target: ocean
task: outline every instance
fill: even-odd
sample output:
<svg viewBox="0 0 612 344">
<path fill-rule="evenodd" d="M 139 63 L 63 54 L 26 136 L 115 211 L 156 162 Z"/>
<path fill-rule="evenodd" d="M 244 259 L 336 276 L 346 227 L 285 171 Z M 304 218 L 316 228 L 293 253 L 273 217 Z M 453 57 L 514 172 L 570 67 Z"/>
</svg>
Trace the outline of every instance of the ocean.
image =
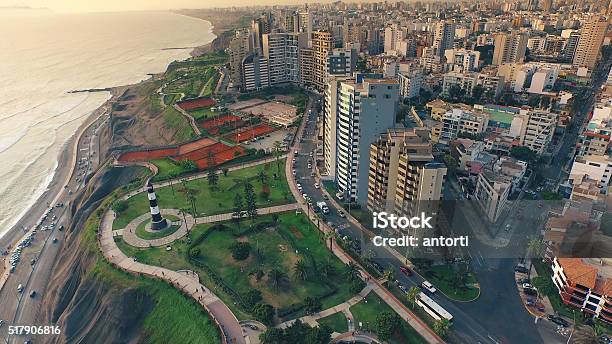
<svg viewBox="0 0 612 344">
<path fill-rule="evenodd" d="M 131 84 L 148 78 L 147 73 L 161 73 L 171 61 L 189 58 L 190 49 L 167 49 L 163 48 L 194 47 L 208 43 L 215 38 L 210 22 L 167 12 L 135 12 L 115 13 L 59 14 L 48 11 L 30 10 L 0 10 L 0 115 L 0 222 L 0 238 L 9 230 L 45 191 L 53 177 L 59 155 L 66 143 L 90 114 L 110 97 L 108 92 L 68 94 L 70 90 L 101 88 Z"/>
</svg>

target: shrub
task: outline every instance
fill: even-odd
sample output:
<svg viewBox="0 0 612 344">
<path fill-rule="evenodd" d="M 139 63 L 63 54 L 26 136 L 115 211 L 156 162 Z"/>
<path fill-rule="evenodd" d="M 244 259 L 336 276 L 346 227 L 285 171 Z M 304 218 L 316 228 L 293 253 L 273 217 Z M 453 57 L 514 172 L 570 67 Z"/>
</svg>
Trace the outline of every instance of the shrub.
<svg viewBox="0 0 612 344">
<path fill-rule="evenodd" d="M 236 260 L 240 261 L 244 260 L 248 258 L 250 253 L 251 247 L 250 243 L 246 242 L 237 242 L 230 246 L 230 250 L 232 253 L 232 257 Z"/>
</svg>

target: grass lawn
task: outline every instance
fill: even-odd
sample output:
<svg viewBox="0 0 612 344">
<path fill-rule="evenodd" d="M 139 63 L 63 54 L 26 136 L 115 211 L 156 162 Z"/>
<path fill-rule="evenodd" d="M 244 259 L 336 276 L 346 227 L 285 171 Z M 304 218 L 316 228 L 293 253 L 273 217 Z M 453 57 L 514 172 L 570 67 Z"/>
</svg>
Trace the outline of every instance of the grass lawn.
<svg viewBox="0 0 612 344">
<path fill-rule="evenodd" d="M 172 225 L 165 229 L 153 232 L 150 232 L 145 229 L 146 225 L 150 223 L 150 220 L 142 223 L 136 228 L 136 236 L 141 238 L 147 240 L 157 239 L 165 237 L 177 231 L 180 226 Z M 175 222 L 181 220 L 177 216 L 171 215 L 167 215 L 163 216 L 169 221 Z"/>
<path fill-rule="evenodd" d="M 211 118 L 220 114 L 222 113 L 218 112 L 213 112 L 210 107 L 205 107 L 207 108 L 202 108 L 188 111 L 189 114 L 193 116 L 196 121 L 201 120 L 209 118 Z"/>
<path fill-rule="evenodd" d="M 219 331 L 205 310 L 194 301 L 186 297 L 173 287 L 162 281 L 132 275 L 114 268 L 105 260 L 97 247 L 96 232 L 100 222 L 102 211 L 94 211 L 86 222 L 81 249 L 95 258 L 93 266 L 87 273 L 86 279 L 91 279 L 92 283 L 110 288 L 117 295 L 121 295 L 128 289 L 134 291 L 126 294 L 126 298 L 121 299 L 125 306 L 129 308 L 130 314 L 141 319 L 139 332 L 142 332 L 142 342 L 157 344 L 173 343 L 214 344 L 221 343 Z M 109 204 L 112 198 L 108 197 L 98 209 L 105 209 Z M 146 302 L 142 300 L 148 300 L 153 302 Z"/>
<path fill-rule="evenodd" d="M 363 329 L 373 332 L 375 332 L 374 329 L 377 315 L 383 312 L 393 312 L 393 310 L 377 295 L 372 291 L 366 298 L 365 300 L 351 307 L 350 310 L 354 317 L 355 324 L 356 328 L 359 328 L 360 321 Z M 406 343 L 427 343 L 406 321 L 401 320 L 400 323 L 401 323 L 400 327 L 389 341 L 389 343 L 405 344 Z"/>
<path fill-rule="evenodd" d="M 476 286 L 478 282 L 472 272 L 469 272 L 467 277 L 466 286 L 462 288 L 459 288 L 453 285 L 453 278 L 456 273 L 452 265 L 435 265 L 427 268 L 423 273 L 424 277 L 430 282 L 439 290 L 451 299 L 462 301 L 471 301 L 478 297 L 479 293 L 479 287 Z"/>
<path fill-rule="evenodd" d="M 191 170 L 183 167 L 176 163 L 172 160 L 168 158 L 160 159 L 149 161 L 152 163 L 158 168 L 158 174 L 152 178 L 155 180 L 164 180 L 169 178 L 173 176 L 177 176 L 185 173 L 194 172 Z"/>
<path fill-rule="evenodd" d="M 177 142 L 185 142 L 195 137 L 195 133 L 189 122 L 185 116 L 184 116 L 171 106 L 167 106 L 162 113 L 164 121 L 167 126 L 174 131 L 174 137 Z"/>
<path fill-rule="evenodd" d="M 348 324 L 346 316 L 342 312 L 338 312 L 331 315 L 321 319 L 318 319 L 317 322 L 321 325 L 326 325 L 330 327 L 334 332 L 343 333 L 348 331 Z"/>
<path fill-rule="evenodd" d="M 220 173 L 218 184 L 216 189 L 211 190 L 206 177 L 186 182 L 186 187 L 195 193 L 195 201 L 197 216 L 201 216 L 232 212 L 235 194 L 240 193 L 243 197 L 244 203 L 244 182 L 248 181 L 253 185 L 256 196 L 257 207 L 265 207 L 295 202 L 288 187 L 284 171 L 284 160 L 280 160 L 280 177 L 273 180 L 272 175 L 278 172 L 275 162 L 228 172 L 227 177 Z M 183 186 L 179 183 L 172 186 L 167 186 L 156 190 L 159 207 L 163 209 L 173 208 L 178 209 L 191 209 L 189 202 L 185 195 Z M 149 205 L 146 193 L 144 192 L 127 199 L 128 209 L 119 214 L 113 223 L 113 229 L 124 228 L 131 220 L 149 211 Z M 257 178 L 258 173 L 263 170 L 268 177 L 269 193 L 267 199 L 262 196 L 263 186 Z"/>
<path fill-rule="evenodd" d="M 234 229 L 235 234 L 228 231 L 215 231 L 200 244 L 201 260 L 214 270 L 229 285 L 237 292 L 242 295 L 254 288 L 261 291 L 264 301 L 279 309 L 303 301 L 309 296 L 313 297 L 327 294 L 333 291 L 334 287 L 338 289 L 336 293 L 322 300 L 323 309 L 339 304 L 352 296 L 348 290 L 349 285 L 342 275 L 343 264 L 328 251 L 320 239 L 318 230 L 302 215 L 297 215 L 293 212 L 279 214 L 279 223 L 275 226 L 256 233 L 240 237 L 240 229 Z M 237 261 L 232 258 L 228 247 L 238 241 L 249 241 L 253 251 L 247 260 Z M 268 282 L 268 272 L 273 269 L 277 269 L 285 273 L 288 277 L 283 286 L 276 290 Z M 307 264 L 309 277 L 304 281 L 294 277 L 294 264 L 301 259 Z M 337 273 L 326 279 L 318 271 L 318 267 L 327 261 L 333 264 Z M 263 271 L 264 275 L 258 282 L 254 275 L 259 270 Z M 263 216 L 256 221 L 270 221 L 273 216 Z M 245 230 L 250 221 L 246 221 L 241 224 Z"/>
</svg>

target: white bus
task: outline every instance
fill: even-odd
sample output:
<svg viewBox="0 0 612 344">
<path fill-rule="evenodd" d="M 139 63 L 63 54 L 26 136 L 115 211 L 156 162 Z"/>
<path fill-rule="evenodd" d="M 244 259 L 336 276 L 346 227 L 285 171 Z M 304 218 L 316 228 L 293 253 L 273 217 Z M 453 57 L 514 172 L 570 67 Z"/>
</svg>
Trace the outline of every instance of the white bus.
<svg viewBox="0 0 612 344">
<path fill-rule="evenodd" d="M 440 320 L 444 318 L 451 322 L 453 318 L 451 314 L 444 309 L 434 301 L 421 291 L 416 298 L 416 304 L 420 306 L 431 316 L 436 320 Z"/>
</svg>

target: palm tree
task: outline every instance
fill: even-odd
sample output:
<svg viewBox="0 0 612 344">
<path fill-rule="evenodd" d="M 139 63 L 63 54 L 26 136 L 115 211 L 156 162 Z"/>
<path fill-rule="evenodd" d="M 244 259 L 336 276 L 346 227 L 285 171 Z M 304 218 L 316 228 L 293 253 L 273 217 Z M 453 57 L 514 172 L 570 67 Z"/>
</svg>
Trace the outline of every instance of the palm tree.
<svg viewBox="0 0 612 344">
<path fill-rule="evenodd" d="M 294 278 L 297 280 L 301 280 L 303 281 L 307 280 L 308 276 L 308 268 L 306 264 L 303 259 L 299 259 L 294 265 L 293 269 L 294 274 Z"/>
<path fill-rule="evenodd" d="M 442 318 L 434 323 L 433 328 L 434 332 L 437 334 L 441 337 L 445 337 L 447 334 L 450 327 L 450 323 L 446 318 Z"/>
<path fill-rule="evenodd" d="M 263 186 L 266 183 L 267 177 L 267 176 L 263 169 L 261 170 L 260 170 L 257 176 L 258 179 Z"/>
<path fill-rule="evenodd" d="M 415 286 L 414 286 L 410 288 L 407 293 L 407 298 L 410 303 L 411 301 L 411 303 L 414 308 L 415 304 L 417 295 L 421 292 L 419 288 Z"/>
<path fill-rule="evenodd" d="M 180 214 L 182 215 L 185 226 L 187 230 L 187 234 L 189 233 L 189 229 L 188 224 L 186 218 L 186 213 L 190 212 L 189 211 L 189 209 L 185 208 L 180 208 L 179 211 Z"/>
<path fill-rule="evenodd" d="M 281 153 L 281 142 L 279 141 L 275 141 L 273 145 L 273 149 L 274 155 L 276 159 L 278 173 L 280 174 L 280 163 L 279 161 Z"/>
<path fill-rule="evenodd" d="M 536 237 L 532 237 L 529 241 L 527 246 L 528 250 L 528 256 L 536 257 L 540 257 L 544 254 L 545 248 L 543 241 Z M 532 267 L 533 267 L 533 264 L 530 264 L 529 268 L 528 277 L 530 276 Z"/>
<path fill-rule="evenodd" d="M 278 290 L 279 286 L 287 280 L 287 275 L 283 272 L 275 268 L 270 271 L 268 275 L 268 280 L 271 286 L 274 290 Z"/>
<path fill-rule="evenodd" d="M 391 267 L 389 267 L 383 271 L 383 279 L 387 280 L 386 281 L 385 283 L 387 286 L 391 284 L 394 279 L 395 272 L 394 268 L 390 266 Z"/>
<path fill-rule="evenodd" d="M 590 326 L 583 325 L 577 328 L 574 334 L 573 338 L 573 342 L 577 344 L 596 344 L 598 341 L 598 336 L 594 328 Z"/>
<path fill-rule="evenodd" d="M 358 267 L 351 261 L 345 266 L 345 275 L 347 279 L 351 280 L 355 280 L 359 278 L 360 278 L 360 272 Z"/>
<path fill-rule="evenodd" d="M 333 243 L 337 238 L 337 233 L 334 232 L 336 231 L 327 231 L 324 236 L 326 241 L 329 240 L 329 247 L 331 251 L 333 247 Z"/>
<path fill-rule="evenodd" d="M 325 277 L 329 277 L 331 275 L 335 272 L 335 269 L 333 265 L 328 259 L 320 265 L 319 270 Z"/>
</svg>

